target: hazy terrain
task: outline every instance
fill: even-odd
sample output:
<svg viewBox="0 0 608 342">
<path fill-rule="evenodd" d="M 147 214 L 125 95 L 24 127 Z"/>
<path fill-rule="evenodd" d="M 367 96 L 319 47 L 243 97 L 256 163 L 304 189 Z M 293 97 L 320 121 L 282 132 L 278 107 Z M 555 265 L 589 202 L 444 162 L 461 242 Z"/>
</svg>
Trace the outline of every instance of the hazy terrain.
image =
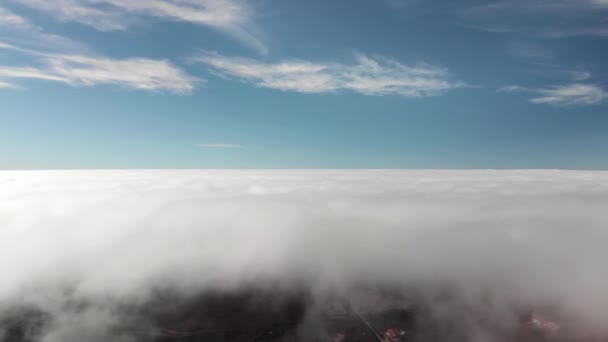
<svg viewBox="0 0 608 342">
<path fill-rule="evenodd" d="M 41 322 L 31 338 L 46 342 L 87 341 L 133 341 L 152 324 L 136 312 L 165 298 L 175 303 L 210 293 L 238 293 L 247 289 L 272 293 L 273 300 L 285 295 L 305 298 L 304 311 L 318 306 L 331 296 L 351 297 L 361 311 L 372 310 L 380 304 L 366 305 L 362 289 L 386 289 L 409 297 L 440 320 L 458 322 L 469 340 L 496 340 L 495 330 L 513 324 L 516 309 L 548 307 L 567 315 L 593 333 L 602 334 L 608 323 L 608 221 L 608 172 L 562 171 L 252 171 L 164 171 L 0 171 L 0 318 L 21 310 L 35 310 Z M 7 332 L 0 329 L 0 341 Z"/>
</svg>

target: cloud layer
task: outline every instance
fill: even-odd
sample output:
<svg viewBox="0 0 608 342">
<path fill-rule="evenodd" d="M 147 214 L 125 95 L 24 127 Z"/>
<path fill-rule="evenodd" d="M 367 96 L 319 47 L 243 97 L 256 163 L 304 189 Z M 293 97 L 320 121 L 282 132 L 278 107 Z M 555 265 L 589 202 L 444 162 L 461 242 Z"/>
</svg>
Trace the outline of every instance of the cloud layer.
<svg viewBox="0 0 608 342">
<path fill-rule="evenodd" d="M 356 63 L 351 65 L 335 63 L 318 63 L 300 60 L 290 60 L 273 63 L 268 63 L 253 59 L 237 57 L 229 57 L 214 53 L 204 53 L 193 60 L 207 65 L 218 74 L 252 83 L 260 87 L 305 93 L 332 93 L 345 90 L 368 95 L 399 95 L 409 97 L 416 97 L 438 95 L 447 90 L 464 86 L 462 83 L 450 81 L 446 69 L 426 64 L 415 66 L 409 66 L 388 58 L 377 56 L 372 57 L 360 54 L 356 56 Z"/>
<path fill-rule="evenodd" d="M 463 316 L 452 304 L 480 313 L 484 320 L 499 319 L 514 302 L 532 306 L 548 303 L 567 310 L 591 327 L 602 330 L 608 322 L 608 275 L 604 263 L 608 238 L 606 208 L 608 201 L 608 172 L 508 171 L 217 171 L 0 171 L 0 225 L 2 229 L 0 244 L 0 316 L 12 307 L 26 304 L 40 308 L 54 318 L 50 329 L 42 334 L 42 341 L 78 341 L 85 331 L 90 340 L 130 340 L 112 331 L 123 319 L 120 308 L 150 300 L 156 290 L 163 289 L 183 294 L 194 294 L 217 289 L 228 291 L 245 285 L 313 288 L 316 293 L 329 289 L 343 293 L 355 285 L 388 286 L 420 293 L 434 304 L 434 308 L 454 319 Z"/>
</svg>

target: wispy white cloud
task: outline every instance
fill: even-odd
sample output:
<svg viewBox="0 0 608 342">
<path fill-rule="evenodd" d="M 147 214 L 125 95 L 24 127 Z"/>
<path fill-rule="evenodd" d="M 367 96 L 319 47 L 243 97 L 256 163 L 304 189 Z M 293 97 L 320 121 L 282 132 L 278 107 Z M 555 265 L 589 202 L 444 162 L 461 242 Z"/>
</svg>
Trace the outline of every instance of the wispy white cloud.
<svg viewBox="0 0 608 342">
<path fill-rule="evenodd" d="M 507 50 L 509 54 L 515 57 L 521 58 L 532 61 L 537 62 L 542 62 L 553 61 L 555 57 L 553 52 L 547 48 L 535 42 L 523 41 L 514 41 L 509 44 Z"/>
<path fill-rule="evenodd" d="M 30 49 L 19 47 L 15 45 L 0 41 L 0 49 L 7 50 L 11 50 L 22 53 L 27 54 L 38 54 L 38 52 Z"/>
<path fill-rule="evenodd" d="M 40 26 L 36 25 L 31 21 L 25 17 L 17 14 L 5 8 L 0 7 L 0 26 L 2 29 L 0 32 L 0 39 L 25 46 L 36 47 L 52 51 L 88 51 L 87 47 L 66 37 L 46 32 Z"/>
<path fill-rule="evenodd" d="M 111 0 L 11 0 L 14 2 L 37 10 L 47 12 L 64 21 L 73 21 L 92 26 L 100 30 L 123 30 L 129 25 L 128 15 L 136 15 L 156 17 L 172 20 L 189 22 L 217 27 L 225 27 L 240 23 L 246 19 L 247 12 L 243 2 L 230 0 L 149 0 L 133 1 Z"/>
<path fill-rule="evenodd" d="M 596 5 L 597 6 L 604 7 L 608 7 L 608 0 L 592 0 L 592 3 Z"/>
<path fill-rule="evenodd" d="M 262 52 L 266 52 L 267 48 L 254 32 L 257 30 L 252 22 L 252 9 L 242 0 L 141 0 L 135 1 L 113 0 L 9 0 L 15 3 L 48 13 L 60 21 L 75 22 L 93 27 L 102 31 L 125 30 L 130 26 L 135 18 L 156 18 L 171 21 L 186 22 L 211 27 L 227 33 Z"/>
<path fill-rule="evenodd" d="M 578 105 L 592 105 L 601 103 L 608 98 L 608 92 L 601 87 L 593 84 L 572 83 L 572 84 L 563 85 L 546 88 L 530 88 L 518 86 L 508 86 L 501 89 L 502 91 L 513 92 L 524 92 L 531 93 L 536 95 L 530 99 L 530 102 L 538 104 L 546 104 L 559 106 Z"/>
<path fill-rule="evenodd" d="M 545 38 L 563 38 L 577 36 L 593 36 L 608 37 L 608 28 L 605 23 L 605 15 L 608 8 L 608 0 L 554 0 L 550 1 L 538 0 L 495 0 L 490 2 L 485 2 L 481 5 L 459 10 L 458 15 L 464 25 L 469 27 L 490 32 L 513 33 Z"/>
<path fill-rule="evenodd" d="M 586 71 L 571 71 L 567 73 L 570 75 L 570 76 L 572 80 L 577 81 L 582 81 L 590 79 L 592 76 L 590 72 Z"/>
<path fill-rule="evenodd" d="M 205 64 L 221 76 L 236 78 L 240 80 L 253 83 L 257 86 L 267 88 L 305 93 L 331 93 L 343 90 L 348 90 L 367 95 L 387 95 L 392 94 L 410 97 L 416 97 L 437 95 L 447 90 L 464 86 L 463 82 L 450 82 L 447 69 L 427 64 L 422 64 L 415 66 L 409 66 L 388 58 L 377 56 L 372 57 L 361 54 L 357 55 L 355 64 L 321 63 L 299 60 L 290 60 L 268 63 L 254 59 L 237 57 L 229 57 L 214 53 L 205 52 L 193 60 Z"/>
<path fill-rule="evenodd" d="M 18 15 L 0 6 L 0 26 L 6 26 L 15 27 L 23 29 L 28 29 L 32 27 L 32 25 L 28 19 L 24 17 Z"/>
<path fill-rule="evenodd" d="M 12 66 L 0 65 L 0 81 L 5 82 L 12 79 L 34 79 L 59 82 L 74 86 L 92 86 L 102 84 L 112 84 L 140 90 L 165 90 L 178 93 L 186 93 L 193 90 L 195 82 L 199 80 L 187 74 L 167 60 L 155 60 L 143 58 L 113 59 L 105 57 L 94 57 L 90 56 L 48 53 L 44 53 L 18 47 L 0 42 L 0 49 L 9 49 L 38 58 L 41 66 Z"/>
<path fill-rule="evenodd" d="M 201 144 L 197 145 L 200 147 L 207 148 L 241 148 L 244 146 L 237 144 L 217 143 L 208 143 L 206 144 Z"/>
<path fill-rule="evenodd" d="M 608 94 L 605 90 L 598 86 L 589 84 L 568 84 L 570 85 L 558 86 L 547 89 L 542 89 L 538 90 L 541 96 L 530 99 L 532 103 L 542 103 L 560 105 L 588 105 L 602 103 L 608 96 Z"/>
<path fill-rule="evenodd" d="M 536 40 L 515 40 L 508 45 L 508 50 L 509 54 L 515 57 L 520 58 L 530 63 L 531 67 L 530 71 L 538 75 L 553 78 L 566 78 L 572 83 L 579 83 L 590 80 L 593 76 L 591 72 L 583 67 L 579 66 L 573 67 L 562 62 L 552 50 L 541 44 Z M 514 88 L 516 89 L 522 87 L 504 87 L 503 90 Z"/>
<path fill-rule="evenodd" d="M 6 82 L 0 81 L 0 89 L 5 88 L 15 88 L 16 86 L 10 83 Z"/>
</svg>

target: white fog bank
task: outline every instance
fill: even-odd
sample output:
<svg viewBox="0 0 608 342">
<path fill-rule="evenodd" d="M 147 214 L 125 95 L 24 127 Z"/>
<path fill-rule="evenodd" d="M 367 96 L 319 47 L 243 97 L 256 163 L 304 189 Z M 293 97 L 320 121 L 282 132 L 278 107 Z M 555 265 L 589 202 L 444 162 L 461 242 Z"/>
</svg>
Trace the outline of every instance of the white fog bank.
<svg viewBox="0 0 608 342">
<path fill-rule="evenodd" d="M 6 171 L 0 172 L 0 312 L 20 305 L 34 305 L 57 317 L 51 329 L 40 338 L 45 341 L 75 341 L 73 330 L 89 332 L 92 341 L 103 340 L 107 329 L 118 321 L 117 305 L 144 303 L 160 289 L 189 296 L 209 290 L 229 290 L 251 285 L 304 288 L 312 292 L 343 291 L 359 285 L 407 288 L 430 298 L 447 288 L 459 297 L 459 305 L 500 312 L 501 304 L 540 305 L 548 302 L 567 309 L 597 329 L 608 325 L 608 185 L 608 172 L 574 171 L 345 171 L 337 170 L 301 171 Z M 87 311 L 72 315 L 74 302 L 94 303 Z"/>
</svg>

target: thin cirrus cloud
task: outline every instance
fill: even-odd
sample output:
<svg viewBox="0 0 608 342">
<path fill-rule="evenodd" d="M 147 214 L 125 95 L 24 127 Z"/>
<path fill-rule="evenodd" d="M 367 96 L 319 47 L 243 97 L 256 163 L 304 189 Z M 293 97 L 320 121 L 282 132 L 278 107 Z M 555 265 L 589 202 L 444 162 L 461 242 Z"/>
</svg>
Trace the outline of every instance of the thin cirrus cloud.
<svg viewBox="0 0 608 342">
<path fill-rule="evenodd" d="M 12 12 L 4 8 L 0 7 L 0 26 L 4 26 L 13 27 L 21 29 L 29 29 L 33 26 L 28 19 Z"/>
<path fill-rule="evenodd" d="M 5 88 L 14 88 L 17 87 L 13 84 L 6 82 L 0 81 L 0 89 Z"/>
<path fill-rule="evenodd" d="M 259 33 L 252 20 L 253 10 L 242 0 L 141 0 L 135 1 L 113 0 L 9 0 L 14 3 L 47 13 L 60 21 L 69 22 L 75 22 L 92 27 L 101 31 L 125 30 L 132 24 L 135 19 L 155 18 L 168 21 L 185 22 L 210 27 L 226 33 L 240 41 L 254 48 L 261 53 L 267 53 L 267 46 L 258 38 Z"/>
<path fill-rule="evenodd" d="M 608 98 L 608 92 L 599 86 L 591 84 L 575 83 L 557 86 L 546 88 L 530 88 L 518 86 L 508 86 L 501 89 L 502 91 L 511 92 L 526 92 L 536 95 L 530 99 L 530 103 L 541 104 L 546 104 L 560 106 L 583 105 L 591 105 L 600 104 Z"/>
<path fill-rule="evenodd" d="M 427 64 L 422 64 L 415 66 L 408 66 L 392 59 L 380 56 L 369 56 L 361 54 L 356 55 L 356 60 L 355 64 L 322 63 L 299 60 L 287 60 L 274 63 L 269 63 L 249 58 L 224 56 L 217 53 L 204 52 L 192 60 L 206 65 L 215 73 L 224 77 L 233 78 L 265 88 L 304 93 L 334 93 L 340 91 L 351 91 L 366 95 L 398 95 L 406 97 L 418 97 L 438 95 L 448 90 L 465 86 L 464 83 L 450 81 L 447 69 Z"/>
<path fill-rule="evenodd" d="M 462 24 L 469 27 L 490 32 L 511 33 L 543 38 L 564 38 L 578 36 L 591 36 L 608 37 L 608 29 L 605 24 L 605 16 L 608 10 L 608 0 L 582 0 L 578 1 L 566 0 L 554 0 L 550 1 L 538 0 L 495 0 L 457 11 L 457 15 Z"/>
<path fill-rule="evenodd" d="M 590 72 L 586 71 L 570 71 L 568 73 L 572 79 L 572 80 L 577 81 L 582 81 L 590 79 L 591 77 L 592 76 Z"/>
<path fill-rule="evenodd" d="M 202 81 L 187 74 L 167 60 L 157 60 L 142 58 L 115 59 L 104 57 L 96 57 L 74 54 L 45 53 L 18 47 L 0 42 L 0 49 L 9 50 L 35 57 L 41 66 L 28 66 L 0 65 L 0 80 L 6 87 L 15 86 L 14 81 L 21 79 L 29 79 L 59 82 L 73 86 L 93 86 L 103 84 L 116 85 L 134 89 L 153 91 L 162 90 L 178 93 L 187 93 L 193 91 L 195 82 Z"/>
<path fill-rule="evenodd" d="M 0 28 L 3 28 L 0 32 L 0 39 L 12 42 L 12 43 L 56 51 L 86 51 L 89 49 L 84 45 L 66 37 L 54 34 L 50 34 L 27 18 L 17 14 L 3 7 L 0 7 Z"/>
</svg>

